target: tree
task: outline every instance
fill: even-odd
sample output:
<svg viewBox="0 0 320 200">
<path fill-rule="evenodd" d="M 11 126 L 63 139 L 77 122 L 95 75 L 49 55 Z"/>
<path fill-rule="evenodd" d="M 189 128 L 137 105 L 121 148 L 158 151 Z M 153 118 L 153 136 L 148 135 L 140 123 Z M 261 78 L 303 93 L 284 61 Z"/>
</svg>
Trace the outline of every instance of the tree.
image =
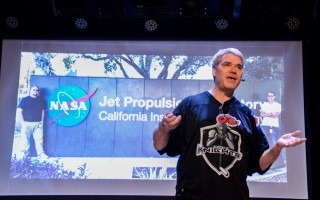
<svg viewBox="0 0 320 200">
<path fill-rule="evenodd" d="M 34 59 L 36 66 L 36 68 L 40 68 L 46 76 L 47 75 L 52 76 L 52 75 L 56 75 L 53 68 L 52 69 L 51 60 L 54 56 L 54 54 L 48 53 L 34 53 Z"/>
<path fill-rule="evenodd" d="M 268 57 L 256 56 L 252 56 L 245 59 L 245 65 L 244 63 L 245 69 L 245 78 L 249 80 L 283 80 L 284 67 L 283 58 L 279 57 Z"/>
<path fill-rule="evenodd" d="M 199 68 L 210 65 L 211 57 L 205 56 L 190 56 L 168 55 L 144 55 L 106 54 L 108 55 L 98 54 L 93 55 L 91 54 L 84 54 L 80 56 L 86 59 L 90 59 L 95 61 L 99 61 L 103 60 L 104 62 L 105 73 L 113 72 L 117 70 L 117 69 L 121 70 L 123 78 L 139 78 L 152 79 L 150 78 L 159 79 L 177 79 L 184 75 L 192 75 L 196 74 Z M 138 73 L 140 77 L 132 77 L 132 73 L 131 69 Z M 172 73 L 171 77 L 168 76 Z M 158 76 L 154 76 L 155 73 Z"/>
</svg>

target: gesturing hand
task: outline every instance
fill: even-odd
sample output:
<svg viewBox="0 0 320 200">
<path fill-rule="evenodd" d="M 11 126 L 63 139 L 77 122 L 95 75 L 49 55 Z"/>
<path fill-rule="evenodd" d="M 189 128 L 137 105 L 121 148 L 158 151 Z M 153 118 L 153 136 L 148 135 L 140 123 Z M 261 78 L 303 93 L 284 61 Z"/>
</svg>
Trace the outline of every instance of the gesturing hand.
<svg viewBox="0 0 320 200">
<path fill-rule="evenodd" d="M 298 145 L 306 141 L 308 139 L 304 138 L 300 138 L 296 137 L 299 136 L 302 132 L 300 130 L 296 130 L 296 131 L 292 133 L 288 133 L 281 136 L 278 140 L 276 144 L 279 147 L 293 147 Z"/>
<path fill-rule="evenodd" d="M 179 125 L 181 121 L 181 117 L 180 115 L 178 116 L 173 115 L 170 111 L 169 113 L 166 113 L 162 120 L 161 125 L 162 126 L 167 130 L 171 130 L 175 128 Z"/>
</svg>

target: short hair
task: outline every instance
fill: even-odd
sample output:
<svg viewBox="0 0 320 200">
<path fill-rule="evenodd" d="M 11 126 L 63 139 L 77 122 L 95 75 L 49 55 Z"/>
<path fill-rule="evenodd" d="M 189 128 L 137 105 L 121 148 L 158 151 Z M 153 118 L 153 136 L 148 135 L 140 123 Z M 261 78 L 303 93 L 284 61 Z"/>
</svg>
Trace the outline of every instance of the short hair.
<svg viewBox="0 0 320 200">
<path fill-rule="evenodd" d="M 270 93 L 274 95 L 275 97 L 276 95 L 276 93 L 274 91 L 270 90 L 267 92 L 267 94 Z"/>
<path fill-rule="evenodd" d="M 32 85 L 30 88 L 30 91 L 33 87 L 37 87 L 35 88 L 40 89 L 40 87 L 36 85 Z"/>
<path fill-rule="evenodd" d="M 212 63 L 212 67 L 215 68 L 220 62 L 223 55 L 230 53 L 235 55 L 239 57 L 240 57 L 240 58 L 242 62 L 244 61 L 244 57 L 240 50 L 239 50 L 235 48 L 224 48 L 226 49 L 221 49 L 213 56 Z"/>
</svg>

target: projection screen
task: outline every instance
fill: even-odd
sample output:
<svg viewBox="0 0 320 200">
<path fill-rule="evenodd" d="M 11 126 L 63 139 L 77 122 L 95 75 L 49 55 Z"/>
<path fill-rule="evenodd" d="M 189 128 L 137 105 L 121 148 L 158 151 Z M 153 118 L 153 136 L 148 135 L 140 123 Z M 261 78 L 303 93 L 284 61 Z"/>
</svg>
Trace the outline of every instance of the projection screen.
<svg viewBox="0 0 320 200">
<path fill-rule="evenodd" d="M 165 113 L 172 110 L 186 96 L 210 89 L 213 85 L 211 59 L 214 53 L 221 48 L 232 47 L 240 49 L 245 57 L 244 80 L 237 90 L 235 96 L 254 111 L 259 118 L 259 109 L 267 99 L 266 94 L 270 91 L 276 92 L 276 99 L 282 106 L 280 118 L 280 129 L 282 133 L 291 132 L 298 129 L 305 132 L 304 115 L 302 41 L 135 41 L 117 40 L 113 41 L 13 40 L 3 40 L 1 65 L 0 100 L 1 110 L 0 117 L 0 163 L 0 196 L 23 195 L 124 195 L 173 196 L 176 177 L 175 169 L 177 157 L 160 156 L 153 148 L 152 133 Z M 307 184 L 306 153 L 304 144 L 295 148 L 286 149 L 281 156 L 281 163 L 268 171 L 265 175 L 253 175 L 248 177 L 251 197 L 274 198 L 308 199 Z M 45 160 L 38 159 L 33 141 L 30 146 L 30 157 L 21 157 L 21 125 L 16 118 L 17 107 L 23 97 L 28 95 L 30 88 L 35 85 L 40 87 L 40 96 L 47 102 L 43 127 L 44 135 L 44 149 L 49 158 Z"/>
</svg>

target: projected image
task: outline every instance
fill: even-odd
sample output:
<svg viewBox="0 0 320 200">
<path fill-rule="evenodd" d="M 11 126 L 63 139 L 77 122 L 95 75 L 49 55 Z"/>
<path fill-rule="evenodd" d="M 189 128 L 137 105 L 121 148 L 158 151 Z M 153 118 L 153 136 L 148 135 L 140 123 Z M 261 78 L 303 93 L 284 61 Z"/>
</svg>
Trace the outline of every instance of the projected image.
<svg viewBox="0 0 320 200">
<path fill-rule="evenodd" d="M 176 180 L 176 174 L 175 169 L 177 158 L 159 156 L 152 146 L 152 131 L 162 119 L 163 114 L 174 109 L 185 96 L 210 89 L 213 85 L 211 66 L 211 56 L 179 55 L 115 54 L 56 53 L 22 52 L 21 57 L 19 86 L 18 91 L 16 124 L 14 134 L 10 175 L 12 179 L 146 179 Z M 245 79 L 236 94 L 238 99 L 255 111 L 260 123 L 266 119 L 260 114 L 264 104 L 267 100 L 268 91 L 272 91 L 278 102 L 282 103 L 283 87 L 284 60 L 283 55 L 271 56 L 257 56 L 248 56 L 245 61 Z M 286 159 L 284 154 L 277 164 L 267 174 L 249 177 L 248 181 L 286 182 Z M 267 136 L 272 138 L 273 132 L 281 130 L 281 122 L 277 126 L 268 124 Z M 24 100 L 30 96 L 37 97 L 35 102 Z M 46 103 L 38 105 L 42 101 Z"/>
<path fill-rule="evenodd" d="M 238 48 L 245 55 L 243 78 L 234 95 L 237 99 L 253 110 L 270 144 L 281 134 L 299 130 L 305 133 L 304 115 L 302 43 L 297 41 L 130 41 L 126 40 L 86 41 L 51 40 L 3 40 L 0 86 L 0 104 L 4 105 L 0 113 L 0 140 L 1 144 L 0 159 L 0 195 L 127 195 L 174 196 L 177 177 L 176 169 L 178 158 L 158 154 L 153 145 L 153 132 L 166 113 L 173 110 L 185 97 L 212 89 L 214 83 L 212 73 L 211 58 L 220 49 L 228 47 Z M 247 177 L 250 197 L 306 199 L 308 195 L 307 186 L 306 150 L 303 143 L 297 147 L 285 149 L 268 172 L 262 175 L 255 174 Z M 215 142 L 219 141 L 216 132 L 208 133 L 202 145 L 213 151 Z M 224 146 L 233 152 L 234 140 L 226 138 Z M 199 151 L 197 155 L 204 159 L 209 153 Z M 222 166 L 223 171 L 229 166 Z"/>
</svg>

